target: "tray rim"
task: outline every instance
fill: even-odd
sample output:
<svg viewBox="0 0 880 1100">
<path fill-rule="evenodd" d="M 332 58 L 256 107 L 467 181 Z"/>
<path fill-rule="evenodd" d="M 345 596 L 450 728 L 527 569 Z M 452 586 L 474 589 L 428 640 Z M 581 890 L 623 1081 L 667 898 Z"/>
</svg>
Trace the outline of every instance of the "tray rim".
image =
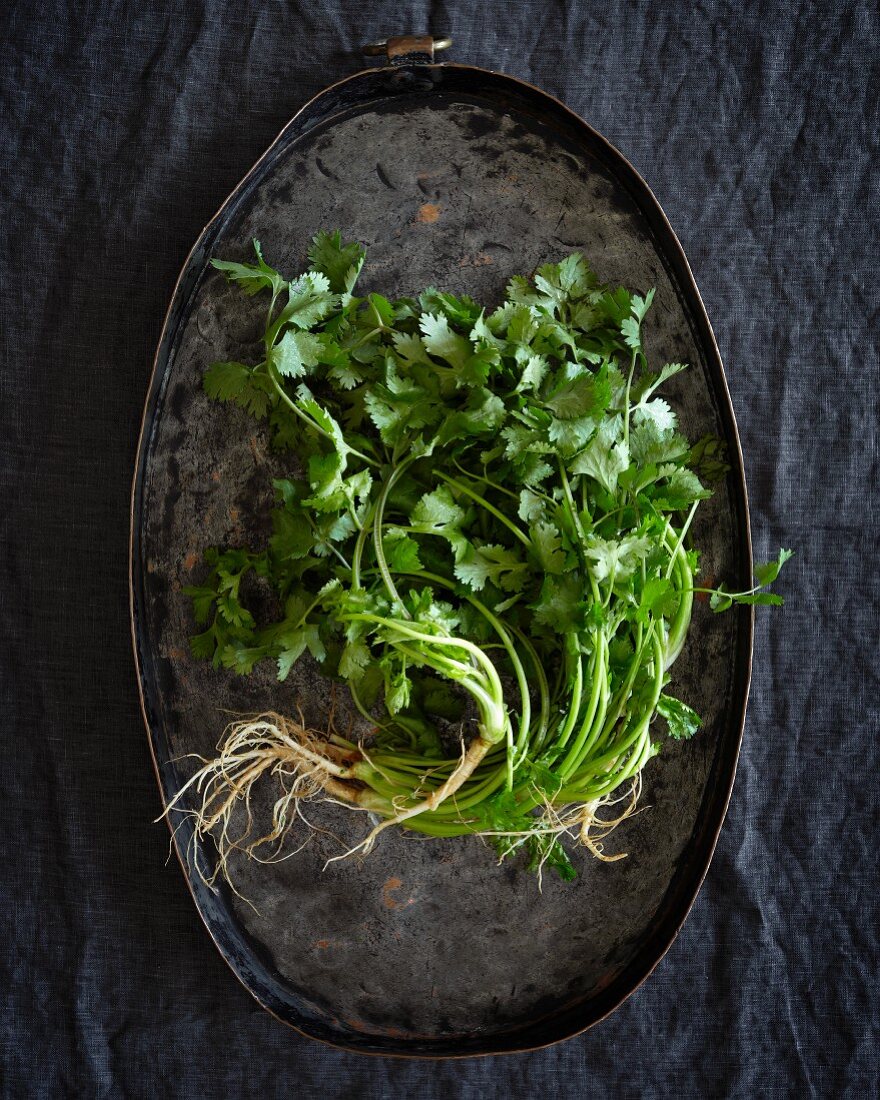
<svg viewBox="0 0 880 1100">
<path fill-rule="evenodd" d="M 709 317 L 685 251 L 653 190 L 625 155 L 585 119 L 556 96 L 523 79 L 493 69 L 456 62 L 426 64 L 368 66 L 331 83 L 304 102 L 230 192 L 199 233 L 184 260 L 170 296 L 154 354 L 137 441 L 131 491 L 128 559 L 129 621 L 140 706 L 159 794 L 164 799 L 164 788 L 145 693 L 145 674 L 138 634 L 140 614 L 136 565 L 142 564 L 136 547 L 144 473 L 161 385 L 156 387 L 162 359 L 180 293 L 194 257 L 210 232 L 303 116 L 324 97 L 348 85 L 383 74 L 456 70 L 479 77 L 487 74 L 525 90 L 559 112 L 615 160 L 641 192 L 651 213 L 666 234 L 665 246 L 687 284 L 679 287 L 698 306 L 694 318 L 713 378 L 713 384 L 721 418 L 727 418 L 734 447 L 728 477 L 734 478 L 732 506 L 741 505 L 743 528 L 738 534 L 743 567 L 754 568 L 748 493 L 740 435 L 722 360 Z M 196 910 L 215 948 L 238 981 L 266 1012 L 300 1035 L 334 1049 L 373 1057 L 441 1061 L 532 1052 L 581 1035 L 609 1017 L 647 981 L 668 953 L 690 913 L 711 866 L 735 782 L 747 714 L 753 662 L 755 610 L 752 606 L 738 606 L 734 610 L 738 617 L 734 680 L 741 679 L 742 690 L 733 692 L 739 713 L 730 721 L 727 750 L 733 754 L 727 772 L 729 779 L 714 797 L 717 819 L 711 830 L 703 864 L 691 888 L 684 895 L 681 908 L 648 967 L 587 1022 L 535 1043 L 518 1046 L 503 1044 L 506 1033 L 513 1035 L 522 1028 L 494 1033 L 491 1049 L 459 1052 L 429 1052 L 394 1049 L 367 1049 L 317 1034 L 278 1014 L 246 981 L 220 943 L 197 896 L 191 872 L 168 813 L 162 813 L 171 833 L 175 853 Z M 611 990 L 626 973 L 626 969 L 610 983 Z M 378 1042 L 387 1037 L 377 1033 L 372 1037 Z"/>
</svg>

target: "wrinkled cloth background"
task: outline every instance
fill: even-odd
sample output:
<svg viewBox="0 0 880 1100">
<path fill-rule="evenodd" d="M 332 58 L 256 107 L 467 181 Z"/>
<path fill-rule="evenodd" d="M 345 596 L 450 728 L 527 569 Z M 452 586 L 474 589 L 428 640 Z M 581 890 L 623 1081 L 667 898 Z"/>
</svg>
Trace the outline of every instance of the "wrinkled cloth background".
<svg viewBox="0 0 880 1100">
<path fill-rule="evenodd" d="M 0 224 L 3 228 L 0 437 L 0 693 L 3 719 L 0 1087 L 6 1097 L 463 1097 L 760 1097 L 876 1095 L 878 1086 L 877 767 L 880 760 L 878 521 L 878 152 L 880 77 L 877 7 L 858 3 L 511 3 L 507 4 L 118 2 L 2 5 Z M 399 1062 L 341 1053 L 300 1037 L 263 1012 L 233 977 L 206 935 L 169 847 L 138 704 L 128 625 L 127 554 L 130 477 L 152 358 L 176 276 L 200 229 L 298 106 L 332 80 L 362 67 L 356 47 L 390 33 L 424 29 L 455 35 L 452 59 L 513 73 L 562 98 L 628 155 L 656 193 L 689 256 L 718 339 L 743 440 L 758 561 L 782 544 L 798 551 L 783 577 L 787 607 L 758 613 L 752 695 L 736 789 L 714 862 L 688 922 L 653 977 L 611 1018 L 584 1036 L 539 1053 L 452 1063 Z"/>
</svg>

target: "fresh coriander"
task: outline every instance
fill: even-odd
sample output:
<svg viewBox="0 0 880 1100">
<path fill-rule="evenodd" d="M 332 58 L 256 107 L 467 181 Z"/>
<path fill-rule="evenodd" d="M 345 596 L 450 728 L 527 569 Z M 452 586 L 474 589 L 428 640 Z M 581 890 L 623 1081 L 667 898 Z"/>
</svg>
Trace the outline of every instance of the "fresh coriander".
<svg viewBox="0 0 880 1100">
<path fill-rule="evenodd" d="M 355 849 L 369 850 L 381 830 L 398 824 L 437 838 L 476 833 L 491 840 L 502 857 L 525 850 L 532 868 L 553 867 L 566 879 L 576 873 L 559 837 L 572 834 L 604 861 L 602 841 L 636 806 L 642 769 L 660 748 L 654 722 L 659 715 L 672 739 L 691 738 L 701 723 L 691 707 L 663 692 L 689 629 L 694 593 L 707 592 L 717 612 L 736 604 L 783 602 L 767 590 L 791 552 L 755 570 L 756 586 L 744 592 L 695 587 L 697 556 L 687 539 L 694 512 L 726 470 L 721 442 L 708 436 L 692 447 L 679 431 L 676 412 L 656 391 L 684 365 L 648 366 L 642 335 L 653 296 L 603 286 L 578 252 L 509 283 L 504 303 L 490 313 L 471 299 L 428 288 L 414 299 L 355 294 L 365 249 L 335 233 L 318 233 L 309 251 L 310 269 L 291 282 L 267 264 L 255 240 L 256 264 L 213 261 L 233 284 L 268 301 L 261 361 L 213 363 L 204 376 L 205 392 L 266 422 L 276 449 L 293 452 L 290 477 L 274 481 L 273 535 L 264 549 L 209 549 L 202 583 L 187 589 L 201 631 L 191 639 L 193 654 L 247 676 L 259 661 L 274 661 L 281 682 L 308 652 L 326 675 L 343 681 L 377 732 L 369 744 L 357 744 L 274 713 L 233 724 L 217 758 L 189 781 L 202 795 L 196 831 L 218 835 L 219 873 L 228 874 L 230 814 L 262 775 L 284 772 L 294 780 L 279 793 L 272 832 L 248 841 L 251 855 L 282 843 L 296 815 L 290 812 L 299 798 L 325 797 L 371 811 L 383 819 Z M 284 612 L 276 622 L 259 623 L 243 601 L 242 581 L 250 575 L 275 593 Z M 450 753 L 438 731 L 458 722 L 460 752 Z M 623 802 L 626 808 L 610 818 L 601 809 Z"/>
</svg>

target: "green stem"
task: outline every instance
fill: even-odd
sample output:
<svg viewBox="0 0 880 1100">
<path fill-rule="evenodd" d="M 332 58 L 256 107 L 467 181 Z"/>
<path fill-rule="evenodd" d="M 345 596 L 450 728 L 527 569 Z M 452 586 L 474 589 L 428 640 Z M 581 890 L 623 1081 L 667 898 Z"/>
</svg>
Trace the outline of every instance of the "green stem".
<svg viewBox="0 0 880 1100">
<path fill-rule="evenodd" d="M 597 723 L 596 719 L 600 704 L 600 698 L 604 695 L 606 671 L 605 660 L 606 644 L 603 636 L 599 632 L 596 637 L 595 662 L 592 678 L 592 689 L 585 716 L 578 735 L 557 770 L 564 779 L 575 770 L 590 746 L 590 737 L 593 733 L 593 741 L 597 736 L 602 723 Z"/>
<path fill-rule="evenodd" d="M 332 441 L 332 437 L 316 422 L 298 407 L 286 392 L 281 382 L 277 369 L 271 361 L 267 358 L 267 371 L 277 393 L 282 400 L 294 414 L 319 435 Z M 356 457 L 376 469 L 380 468 L 379 462 L 346 445 L 345 452 Z"/>
<path fill-rule="evenodd" d="M 385 558 L 382 533 L 383 521 L 385 505 L 390 492 L 396 482 L 415 458 L 411 456 L 395 468 L 387 479 L 378 498 L 373 516 L 373 536 L 374 548 L 378 567 L 387 591 L 393 602 L 401 607 L 403 615 L 407 618 L 411 618 L 409 611 L 405 608 L 395 585 Z"/>
<path fill-rule="evenodd" d="M 509 529 L 512 533 L 527 549 L 531 550 L 533 545 L 531 541 L 516 524 L 511 521 L 483 497 L 457 479 L 438 471 L 434 474 L 448 484 L 456 488 L 479 504 L 496 518 L 500 522 Z"/>
<path fill-rule="evenodd" d="M 629 437 L 630 409 L 630 394 L 637 356 L 637 351 L 633 349 L 626 387 L 625 398 L 624 425 L 624 442 L 628 447 Z"/>
</svg>

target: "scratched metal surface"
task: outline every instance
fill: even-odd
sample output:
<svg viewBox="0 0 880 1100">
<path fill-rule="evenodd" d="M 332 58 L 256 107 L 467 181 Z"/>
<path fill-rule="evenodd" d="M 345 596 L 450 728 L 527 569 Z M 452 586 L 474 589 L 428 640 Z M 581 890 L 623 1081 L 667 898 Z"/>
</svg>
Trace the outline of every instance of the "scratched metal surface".
<svg viewBox="0 0 880 1100">
<path fill-rule="evenodd" d="M 698 882 L 707 842 L 701 822 L 725 797 L 735 756 L 742 691 L 743 618 L 713 615 L 697 603 L 690 640 L 674 671 L 676 691 L 704 716 L 705 728 L 691 744 L 669 745 L 645 772 L 644 812 L 618 829 L 612 843 L 630 857 L 609 865 L 576 854 L 580 875 L 573 885 L 546 876 L 542 887 L 516 863 L 500 867 L 476 840 L 428 841 L 388 832 L 367 860 L 324 863 L 364 833 L 366 820 L 336 807 L 310 808 L 309 819 L 326 830 L 286 861 L 268 867 L 240 861 L 234 865 L 237 886 L 252 904 L 197 892 L 207 922 L 244 980 L 276 1012 L 314 1034 L 366 1049 L 446 1052 L 526 1044 L 547 1034 L 536 1021 L 562 1011 L 588 1023 L 610 988 L 625 991 L 657 958 L 658 929 L 675 927 L 686 907 L 674 885 L 685 875 Z M 697 321 L 699 306 L 682 286 L 644 212 L 644 199 L 622 183 L 600 143 L 574 142 L 557 116 L 537 117 L 498 94 L 474 98 L 442 85 L 338 110 L 304 137 L 294 130 L 275 148 L 260 177 L 243 186 L 219 222 L 209 251 L 225 258 L 245 258 L 252 236 L 261 239 L 267 260 L 291 275 L 301 268 L 309 239 L 317 229 L 337 227 L 369 250 L 361 285 L 393 296 L 432 284 L 496 303 L 508 278 L 577 247 L 606 281 L 657 291 L 648 329 L 649 354 L 659 361 L 686 360 L 692 367 L 669 391 L 688 435 L 729 431 Z M 264 541 L 272 480 L 286 465 L 268 451 L 264 430 L 242 412 L 207 401 L 200 386 L 203 369 L 213 360 L 247 357 L 259 335 L 260 308 L 206 268 L 204 249 L 191 261 L 190 282 L 174 307 L 142 469 L 138 543 L 143 583 L 137 618 L 147 709 L 167 794 L 190 772 L 166 761 L 190 753 L 210 755 L 226 720 L 221 712 L 301 708 L 309 722 L 320 725 L 334 705 L 338 724 L 360 728 L 345 701 L 305 658 L 283 686 L 267 670 L 247 679 L 191 659 L 186 642 L 194 626 L 181 586 L 199 580 L 201 550 L 212 544 L 239 545 Z M 727 487 L 701 510 L 694 532 L 708 574 L 732 577 L 744 568 L 735 494 Z"/>
</svg>

